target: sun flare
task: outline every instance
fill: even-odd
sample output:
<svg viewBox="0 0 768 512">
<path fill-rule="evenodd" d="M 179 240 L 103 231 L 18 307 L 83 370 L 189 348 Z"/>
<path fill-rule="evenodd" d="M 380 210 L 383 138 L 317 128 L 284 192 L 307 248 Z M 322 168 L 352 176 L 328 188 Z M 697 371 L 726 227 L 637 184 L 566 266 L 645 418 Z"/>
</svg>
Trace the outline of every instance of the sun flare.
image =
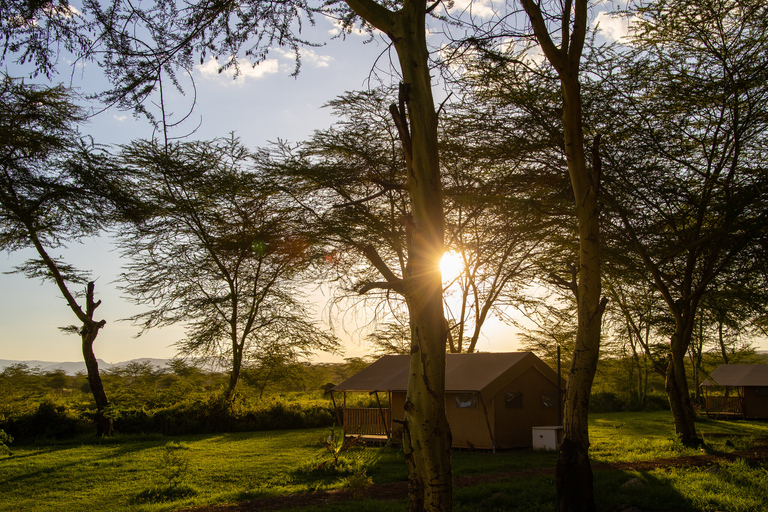
<svg viewBox="0 0 768 512">
<path fill-rule="evenodd" d="M 460 276 L 463 271 L 463 261 L 460 254 L 453 252 L 445 252 L 441 258 L 440 269 L 442 276 L 442 280 L 444 283 L 448 283 Z"/>
</svg>

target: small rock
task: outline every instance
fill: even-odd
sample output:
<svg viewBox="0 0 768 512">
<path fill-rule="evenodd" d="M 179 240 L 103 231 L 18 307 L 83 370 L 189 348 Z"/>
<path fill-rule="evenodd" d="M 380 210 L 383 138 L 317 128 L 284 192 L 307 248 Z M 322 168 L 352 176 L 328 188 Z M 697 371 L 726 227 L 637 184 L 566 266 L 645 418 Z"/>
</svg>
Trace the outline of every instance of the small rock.
<svg viewBox="0 0 768 512">
<path fill-rule="evenodd" d="M 623 488 L 640 488 L 645 486 L 645 485 L 642 481 L 637 478 L 632 478 L 621 486 Z M 629 509 L 627 510 L 631 510 L 633 509 Z M 636 507 L 631 507 L 634 508 Z"/>
<path fill-rule="evenodd" d="M 708 473 L 710 473 L 715 474 L 720 472 L 721 471 L 720 467 L 716 466 L 712 466 L 706 469 L 707 474 Z"/>
</svg>

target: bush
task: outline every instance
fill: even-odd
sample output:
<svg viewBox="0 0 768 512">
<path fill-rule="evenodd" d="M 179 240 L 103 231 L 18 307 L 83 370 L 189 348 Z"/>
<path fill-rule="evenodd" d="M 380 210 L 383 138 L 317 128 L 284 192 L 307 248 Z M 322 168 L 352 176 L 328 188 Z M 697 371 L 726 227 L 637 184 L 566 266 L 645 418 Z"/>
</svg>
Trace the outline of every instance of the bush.
<svg viewBox="0 0 768 512">
<path fill-rule="evenodd" d="M 211 399 L 183 403 L 161 409 L 149 410 L 143 408 L 121 409 L 115 416 L 115 431 L 125 433 L 161 433 L 165 435 L 182 435 L 204 433 L 299 429 L 325 427 L 334 424 L 334 417 L 331 408 L 315 405 L 288 404 L 278 401 L 273 401 L 267 404 L 257 404 L 250 406 L 240 404 L 230 405 L 219 399 Z"/>
<path fill-rule="evenodd" d="M 619 412 L 629 412 L 669 410 L 669 404 L 666 396 L 656 395 L 647 395 L 644 403 L 633 397 L 629 400 L 619 396 L 612 392 L 601 391 L 592 393 L 590 397 L 589 412 L 596 413 Z"/>
<path fill-rule="evenodd" d="M 35 412 L 6 420 L 4 427 L 12 437 L 19 441 L 24 440 L 31 440 L 43 438 L 61 439 L 70 438 L 92 429 L 92 418 L 81 416 L 71 412 L 66 406 L 55 404 L 49 401 L 45 401 L 40 404 Z"/>
<path fill-rule="evenodd" d="M 4 430 L 0 429 L 0 454 L 11 454 L 10 450 L 7 445 L 13 441 L 13 437 L 7 434 Z"/>
<path fill-rule="evenodd" d="M 589 404 L 589 412 L 599 413 L 614 412 L 621 412 L 626 410 L 628 405 L 626 401 L 619 398 L 615 393 L 602 391 L 600 392 L 591 393 Z"/>
</svg>

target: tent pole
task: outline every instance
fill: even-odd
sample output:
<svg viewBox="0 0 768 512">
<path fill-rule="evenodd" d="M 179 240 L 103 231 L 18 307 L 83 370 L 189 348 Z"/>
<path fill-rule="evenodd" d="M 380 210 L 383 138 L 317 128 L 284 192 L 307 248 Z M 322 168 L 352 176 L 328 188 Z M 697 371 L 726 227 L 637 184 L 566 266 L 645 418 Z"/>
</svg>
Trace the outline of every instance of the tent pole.
<svg viewBox="0 0 768 512">
<path fill-rule="evenodd" d="M 491 440 L 492 444 L 493 452 L 494 454 L 496 450 L 496 444 L 495 440 L 490 423 L 488 415 L 488 411 L 485 403 L 483 399 L 482 394 L 478 392 L 478 396 L 483 407 L 484 415 Z"/>
<path fill-rule="evenodd" d="M 378 393 L 378 391 L 374 391 L 375 396 L 376 396 L 378 407 L 387 438 L 388 441 L 390 438 L 389 428 L 387 424 L 385 416 L 381 405 L 380 400 Z"/>
<path fill-rule="evenodd" d="M 344 432 L 344 425 L 341 420 L 338 409 L 335 399 L 334 392 L 330 390 L 330 393 L 334 409 L 334 413 L 336 417 L 338 423 L 343 432 Z"/>
<path fill-rule="evenodd" d="M 562 383 L 561 370 L 561 348 L 559 344 L 557 346 L 557 370 L 558 378 L 557 382 L 558 396 L 557 405 L 558 403 L 558 421 L 557 426 L 563 426 L 562 411 L 563 402 L 562 392 L 562 388 L 561 381 Z"/>
</svg>

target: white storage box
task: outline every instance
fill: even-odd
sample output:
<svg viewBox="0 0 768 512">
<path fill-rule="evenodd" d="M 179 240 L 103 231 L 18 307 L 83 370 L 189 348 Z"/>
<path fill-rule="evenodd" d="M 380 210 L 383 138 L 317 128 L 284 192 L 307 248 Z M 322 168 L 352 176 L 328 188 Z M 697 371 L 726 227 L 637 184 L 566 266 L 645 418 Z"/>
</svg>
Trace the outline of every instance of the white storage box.
<svg viewBox="0 0 768 512">
<path fill-rule="evenodd" d="M 532 427 L 533 449 L 555 451 L 559 448 L 563 438 L 563 426 L 538 426 L 540 427 Z"/>
</svg>

